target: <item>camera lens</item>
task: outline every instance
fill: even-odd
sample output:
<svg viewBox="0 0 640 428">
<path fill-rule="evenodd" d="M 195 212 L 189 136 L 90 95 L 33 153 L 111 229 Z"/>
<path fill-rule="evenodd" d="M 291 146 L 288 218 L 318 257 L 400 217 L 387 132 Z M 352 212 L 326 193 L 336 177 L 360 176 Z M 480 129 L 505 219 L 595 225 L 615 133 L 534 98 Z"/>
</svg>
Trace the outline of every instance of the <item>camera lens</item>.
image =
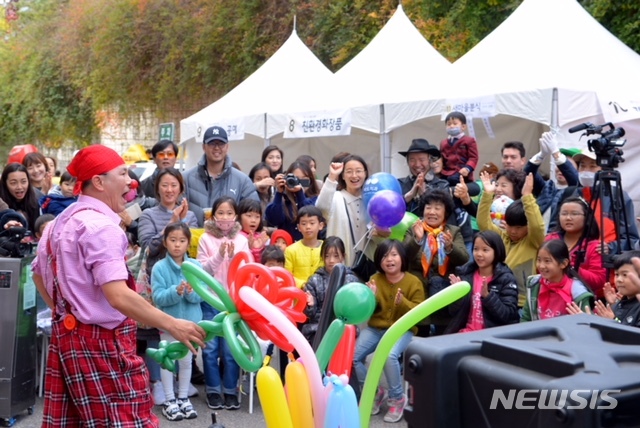
<svg viewBox="0 0 640 428">
<path fill-rule="evenodd" d="M 293 174 L 288 174 L 285 179 L 285 180 L 287 187 L 292 188 L 300 184 L 299 179 Z"/>
</svg>

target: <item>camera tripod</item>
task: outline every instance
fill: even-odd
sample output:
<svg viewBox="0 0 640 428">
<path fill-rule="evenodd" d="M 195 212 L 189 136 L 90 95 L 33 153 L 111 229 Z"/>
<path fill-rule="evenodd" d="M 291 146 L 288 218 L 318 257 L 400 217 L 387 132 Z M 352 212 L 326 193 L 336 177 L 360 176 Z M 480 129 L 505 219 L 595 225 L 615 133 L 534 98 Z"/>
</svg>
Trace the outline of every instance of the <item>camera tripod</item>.
<svg viewBox="0 0 640 428">
<path fill-rule="evenodd" d="M 610 169 L 604 169 L 596 172 L 594 184 L 591 189 L 591 201 L 587 202 L 591 208 L 586 219 L 583 234 L 578 244 L 579 249 L 575 269 L 577 270 L 584 259 L 586 248 L 587 234 L 597 221 L 596 216 L 599 207 L 599 238 L 601 249 L 605 244 L 605 210 L 611 212 L 614 225 L 617 245 L 612 253 L 606 254 L 602 250 L 603 267 L 609 270 L 613 268 L 613 256 L 620 254 L 624 251 L 632 250 L 629 225 L 625 205 L 620 173 L 616 170 Z M 623 229 L 624 235 L 621 235 L 621 224 Z"/>
</svg>

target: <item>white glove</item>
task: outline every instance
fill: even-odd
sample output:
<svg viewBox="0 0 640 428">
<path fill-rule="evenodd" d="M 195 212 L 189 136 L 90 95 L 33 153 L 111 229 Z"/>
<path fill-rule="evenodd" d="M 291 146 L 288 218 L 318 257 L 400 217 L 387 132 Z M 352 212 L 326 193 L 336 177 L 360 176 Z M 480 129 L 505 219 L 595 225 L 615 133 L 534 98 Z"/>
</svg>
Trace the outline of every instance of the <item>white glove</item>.
<svg viewBox="0 0 640 428">
<path fill-rule="evenodd" d="M 558 143 L 556 138 L 554 134 L 551 132 L 544 132 L 541 137 L 540 142 L 541 140 L 541 145 L 544 144 L 544 146 L 548 149 L 547 153 L 552 154 L 553 154 L 559 151 L 558 147 Z"/>
<path fill-rule="evenodd" d="M 529 161 L 534 164 L 536 165 L 540 165 L 543 161 L 546 156 L 546 154 L 545 153 L 541 151 L 532 156 Z"/>
<path fill-rule="evenodd" d="M 542 158 L 546 157 L 546 156 L 551 154 L 548 147 L 547 140 L 544 135 L 549 134 L 546 132 L 542 134 L 540 140 L 539 138 L 540 151 Z"/>
</svg>

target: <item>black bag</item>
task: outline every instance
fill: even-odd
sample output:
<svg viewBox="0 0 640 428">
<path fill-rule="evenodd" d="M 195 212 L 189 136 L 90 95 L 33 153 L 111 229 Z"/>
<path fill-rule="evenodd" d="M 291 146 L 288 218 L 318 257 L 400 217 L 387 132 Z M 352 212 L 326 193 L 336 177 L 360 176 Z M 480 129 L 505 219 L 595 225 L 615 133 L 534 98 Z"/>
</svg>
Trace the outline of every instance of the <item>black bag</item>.
<svg viewBox="0 0 640 428">
<path fill-rule="evenodd" d="M 378 272 L 374 262 L 369 259 L 362 250 L 358 250 L 355 255 L 354 261 L 351 269 L 358 277 L 364 283 L 368 282 L 371 276 Z"/>
</svg>

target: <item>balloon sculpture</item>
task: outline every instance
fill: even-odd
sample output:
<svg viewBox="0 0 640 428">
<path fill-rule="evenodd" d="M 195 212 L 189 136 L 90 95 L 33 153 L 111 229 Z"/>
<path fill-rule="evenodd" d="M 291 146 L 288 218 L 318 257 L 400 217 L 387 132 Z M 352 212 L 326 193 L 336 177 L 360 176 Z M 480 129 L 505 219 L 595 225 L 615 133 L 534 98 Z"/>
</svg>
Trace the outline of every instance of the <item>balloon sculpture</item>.
<svg viewBox="0 0 640 428">
<path fill-rule="evenodd" d="M 417 306 L 390 327 L 382 338 L 374 355 L 365 383 L 359 407 L 353 389 L 349 386 L 346 366 L 351 364 L 355 339 L 355 324 L 366 321 L 375 309 L 375 295 L 365 284 L 353 283 L 345 285 L 336 292 L 333 307 L 336 317 L 327 329 L 315 355 L 312 348 L 296 326 L 296 322 L 304 321 L 303 309 L 306 304 L 306 294 L 296 287 L 292 275 L 284 269 L 271 268 L 248 262 L 244 253 L 238 253 L 231 263 L 228 276 L 232 282 L 228 294 L 221 284 L 199 267 L 188 262 L 182 264 L 183 273 L 195 291 L 208 303 L 220 311 L 212 320 L 202 320 L 199 324 L 207 333 L 207 342 L 217 335 L 225 337 L 238 364 L 247 371 L 257 371 L 257 387 L 268 428 L 339 428 L 368 427 L 374 395 L 384 363 L 393 345 L 401 335 L 425 317 L 467 294 L 471 288 L 467 282 L 454 284 Z M 261 351 L 251 330 L 263 339 L 270 340 L 286 351 L 296 348 L 301 358 L 287 366 L 285 375 L 287 387 L 286 394 L 277 371 L 268 366 L 262 367 Z M 175 370 L 175 360 L 187 356 L 188 350 L 183 343 L 162 341 L 158 349 L 148 349 L 147 353 L 167 369 Z M 324 386 L 321 376 L 328 364 L 341 372 L 325 378 Z M 339 362 L 334 352 L 338 346 L 352 355 Z"/>
</svg>

